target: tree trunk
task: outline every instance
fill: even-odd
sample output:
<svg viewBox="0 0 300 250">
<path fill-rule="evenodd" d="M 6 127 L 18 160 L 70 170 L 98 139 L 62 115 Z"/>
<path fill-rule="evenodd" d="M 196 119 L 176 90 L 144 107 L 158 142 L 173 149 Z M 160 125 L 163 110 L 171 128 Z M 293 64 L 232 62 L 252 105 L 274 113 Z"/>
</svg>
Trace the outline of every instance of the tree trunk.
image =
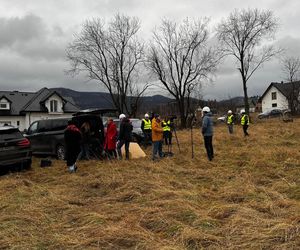
<svg viewBox="0 0 300 250">
<path fill-rule="evenodd" d="M 243 76 L 243 85 L 244 97 L 244 101 L 245 111 L 248 115 L 249 113 L 249 104 L 248 97 L 247 88 L 246 81 Z"/>
<path fill-rule="evenodd" d="M 178 102 L 177 100 L 180 116 L 180 122 L 181 120 L 180 128 L 184 129 L 185 127 L 186 129 L 186 121 L 185 106 L 184 100 L 179 100 Z"/>
</svg>

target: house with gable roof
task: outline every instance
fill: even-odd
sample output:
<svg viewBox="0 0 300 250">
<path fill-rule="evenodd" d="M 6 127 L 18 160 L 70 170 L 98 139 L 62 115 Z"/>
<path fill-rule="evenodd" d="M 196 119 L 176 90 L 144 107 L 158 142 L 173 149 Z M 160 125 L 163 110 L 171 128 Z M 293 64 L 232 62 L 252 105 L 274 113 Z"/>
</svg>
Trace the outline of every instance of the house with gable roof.
<svg viewBox="0 0 300 250">
<path fill-rule="evenodd" d="M 260 98 L 261 105 L 262 109 L 262 112 L 268 111 L 274 109 L 291 109 L 291 103 L 296 100 L 299 104 L 300 98 L 300 81 L 296 81 L 294 82 L 281 83 L 273 82 L 271 83 L 263 94 Z M 299 111 L 299 106 L 298 109 Z"/>
<path fill-rule="evenodd" d="M 37 120 L 45 119 L 64 118 L 70 118 L 72 114 L 80 110 L 78 106 L 75 105 L 73 100 L 68 97 L 64 97 L 55 90 L 50 90 L 47 88 L 43 88 L 35 93 L 30 92 L 8 91 L 0 91 L 0 125 L 8 124 L 19 127 L 21 131 L 28 128 L 31 123 Z"/>
</svg>

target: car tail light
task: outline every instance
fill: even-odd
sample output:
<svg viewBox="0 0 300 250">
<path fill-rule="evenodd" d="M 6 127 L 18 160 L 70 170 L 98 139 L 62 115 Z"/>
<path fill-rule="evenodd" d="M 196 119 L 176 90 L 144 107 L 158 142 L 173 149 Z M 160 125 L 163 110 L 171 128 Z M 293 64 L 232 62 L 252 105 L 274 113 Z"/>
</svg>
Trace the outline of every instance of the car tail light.
<svg viewBox="0 0 300 250">
<path fill-rule="evenodd" d="M 26 138 L 23 139 L 17 143 L 18 146 L 23 147 L 29 147 L 30 145 L 30 141 Z"/>
</svg>

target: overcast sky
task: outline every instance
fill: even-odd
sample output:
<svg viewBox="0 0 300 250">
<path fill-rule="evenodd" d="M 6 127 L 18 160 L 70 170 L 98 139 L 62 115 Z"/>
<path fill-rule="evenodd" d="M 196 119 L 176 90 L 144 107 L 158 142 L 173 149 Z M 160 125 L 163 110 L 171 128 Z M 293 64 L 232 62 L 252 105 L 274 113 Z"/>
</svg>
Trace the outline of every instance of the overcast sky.
<svg viewBox="0 0 300 250">
<path fill-rule="evenodd" d="M 215 26 L 222 18 L 226 18 L 235 8 L 255 8 L 272 10 L 274 14 L 280 21 L 280 29 L 276 36 L 276 44 L 285 49 L 288 55 L 300 56 L 300 34 L 299 30 L 300 0 L 228 0 L 224 1 L 216 0 L 101 0 L 0 0 L 0 90 L 36 91 L 43 87 L 64 87 L 84 91 L 97 91 L 104 90 L 96 83 L 88 81 L 83 75 L 73 78 L 63 72 L 69 68 L 69 64 L 66 60 L 65 53 L 66 46 L 72 41 L 74 34 L 80 32 L 82 23 L 88 19 L 100 17 L 108 20 L 118 12 L 128 15 L 140 17 L 142 23 L 141 32 L 144 37 L 150 36 L 151 32 L 155 26 L 159 24 L 163 17 L 171 18 L 179 22 L 186 17 L 196 18 L 201 17 L 210 17 L 210 28 L 213 32 Z M 214 82 L 203 88 L 203 95 L 205 99 L 209 98 L 224 99 L 242 94 L 241 79 L 237 71 L 235 63 L 228 60 L 221 64 L 215 77 Z M 271 81 L 280 81 L 284 78 L 279 60 L 273 59 L 258 70 L 248 84 L 249 95 L 260 95 Z"/>
</svg>

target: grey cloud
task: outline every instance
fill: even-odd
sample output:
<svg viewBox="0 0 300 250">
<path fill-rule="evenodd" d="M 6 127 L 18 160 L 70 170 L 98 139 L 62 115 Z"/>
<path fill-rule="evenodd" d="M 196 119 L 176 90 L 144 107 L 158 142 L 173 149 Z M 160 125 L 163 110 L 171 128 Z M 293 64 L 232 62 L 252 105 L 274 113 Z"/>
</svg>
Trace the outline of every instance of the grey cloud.
<svg viewBox="0 0 300 250">
<path fill-rule="evenodd" d="M 0 43 L 0 49 L 3 51 L 10 51 L 10 53 L 19 55 L 30 58 L 33 60 L 65 60 L 65 49 L 69 36 L 66 35 L 61 27 L 57 25 L 50 27 L 43 21 L 41 17 L 32 14 L 23 17 L 15 18 L 0 18 L 0 30 L 1 34 Z"/>
<path fill-rule="evenodd" d="M 0 47 L 6 46 L 10 46 L 18 42 L 25 42 L 29 41 L 33 39 L 40 38 L 45 32 L 45 27 L 40 17 L 33 15 L 28 15 L 21 18 L 20 17 L 6 18 L 0 18 L 0 35 L 1 33 L 0 42 Z"/>
<path fill-rule="evenodd" d="M 284 51 L 284 55 L 291 56 L 300 57 L 300 38 L 298 37 L 288 36 L 284 36 L 286 37 L 283 37 L 276 42 L 277 46 L 283 49 Z"/>
</svg>

